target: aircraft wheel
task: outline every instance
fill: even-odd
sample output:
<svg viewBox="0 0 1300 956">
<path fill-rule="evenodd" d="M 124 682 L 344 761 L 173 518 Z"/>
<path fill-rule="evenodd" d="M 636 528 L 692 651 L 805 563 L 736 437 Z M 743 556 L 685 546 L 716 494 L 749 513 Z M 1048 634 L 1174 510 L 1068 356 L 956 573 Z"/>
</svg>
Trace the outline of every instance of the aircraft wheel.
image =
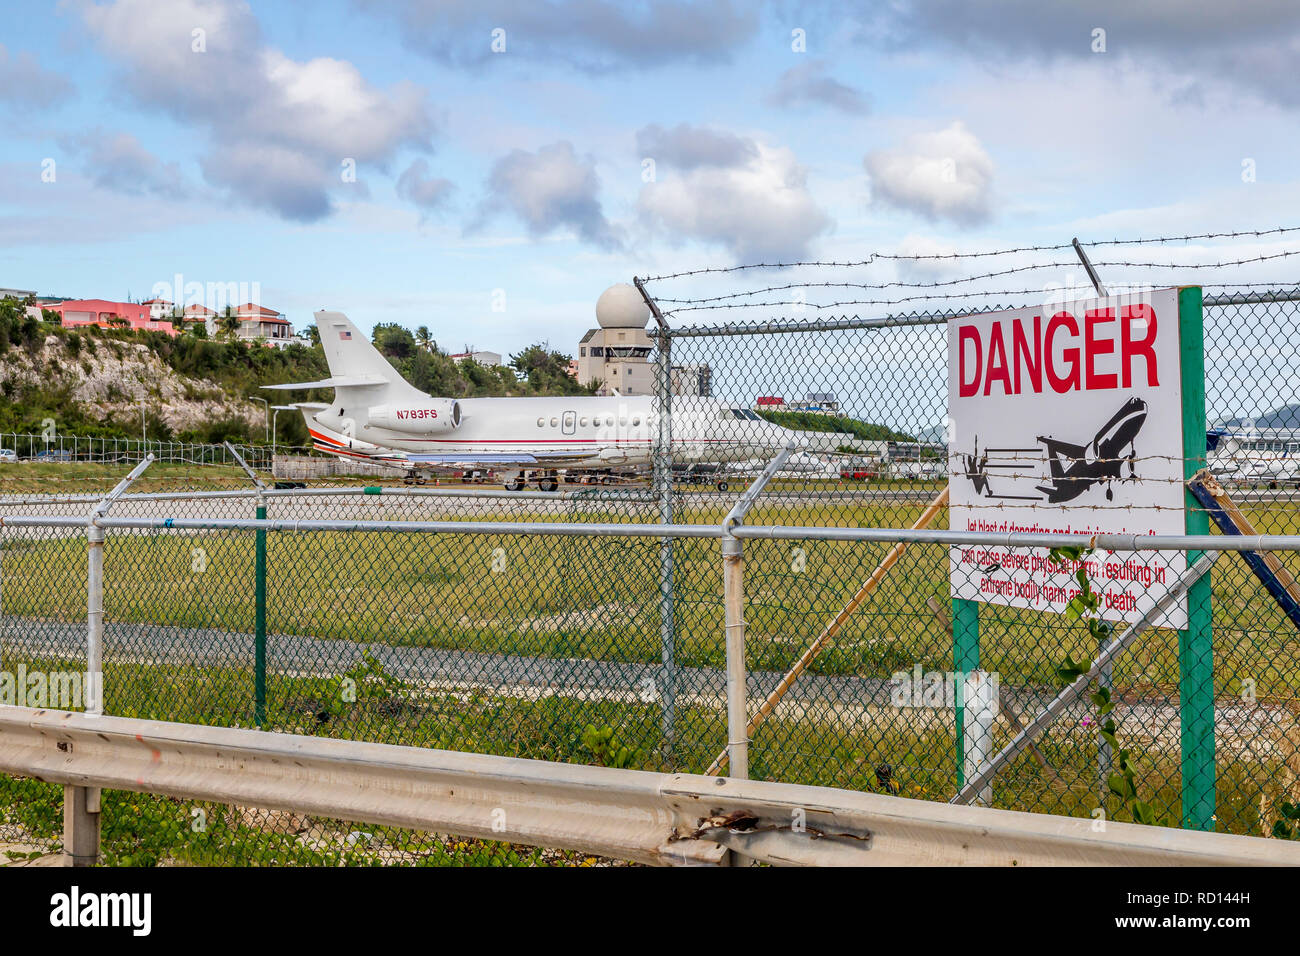
<svg viewBox="0 0 1300 956">
<path fill-rule="evenodd" d="M 427 477 L 423 476 L 419 476 L 414 479 L 414 483 L 421 486 L 427 484 Z"/>
<path fill-rule="evenodd" d="M 719 481 L 716 486 L 718 490 L 724 492 L 729 490 L 729 483 L 725 481 Z"/>
<path fill-rule="evenodd" d="M 523 479 L 519 477 L 518 477 L 505 481 L 504 486 L 508 491 L 522 491 L 525 486 Z"/>
<path fill-rule="evenodd" d="M 553 477 L 546 477 L 539 481 L 539 489 L 546 492 L 552 492 L 557 490 L 558 486 L 558 480 Z"/>
</svg>

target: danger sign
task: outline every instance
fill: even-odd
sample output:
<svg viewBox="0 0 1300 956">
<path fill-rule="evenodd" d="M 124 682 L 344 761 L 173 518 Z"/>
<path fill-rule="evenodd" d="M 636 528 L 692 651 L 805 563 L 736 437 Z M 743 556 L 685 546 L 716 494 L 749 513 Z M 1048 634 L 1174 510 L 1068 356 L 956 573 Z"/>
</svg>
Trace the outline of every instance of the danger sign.
<svg viewBox="0 0 1300 956">
<path fill-rule="evenodd" d="M 978 532 L 1184 534 L 1183 439 L 1178 289 L 1159 291 L 962 317 L 950 322 L 948 331 L 949 475 L 951 528 Z M 952 597 L 1047 611 L 1063 611 L 1077 591 L 1076 566 L 1051 563 L 1047 549 L 953 547 L 950 557 Z M 1170 590 L 1187 565 L 1184 554 L 1175 552 L 1096 552 L 1083 563 L 1106 618 L 1133 622 Z M 1187 626 L 1186 600 L 1171 609 L 1163 624 L 1178 628 Z"/>
</svg>

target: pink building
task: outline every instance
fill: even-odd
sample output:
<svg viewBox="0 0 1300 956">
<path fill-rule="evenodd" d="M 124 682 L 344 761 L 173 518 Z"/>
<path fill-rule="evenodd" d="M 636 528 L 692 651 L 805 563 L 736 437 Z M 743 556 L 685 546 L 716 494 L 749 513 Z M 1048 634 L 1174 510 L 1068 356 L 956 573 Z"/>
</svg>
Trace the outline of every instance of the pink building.
<svg viewBox="0 0 1300 956">
<path fill-rule="evenodd" d="M 63 327 L 96 326 L 103 328 L 127 328 L 141 330 L 160 331 L 173 336 L 178 334 L 171 322 L 152 318 L 150 305 L 91 299 L 87 300 L 71 300 L 45 306 L 48 310 L 58 313 Z"/>
</svg>

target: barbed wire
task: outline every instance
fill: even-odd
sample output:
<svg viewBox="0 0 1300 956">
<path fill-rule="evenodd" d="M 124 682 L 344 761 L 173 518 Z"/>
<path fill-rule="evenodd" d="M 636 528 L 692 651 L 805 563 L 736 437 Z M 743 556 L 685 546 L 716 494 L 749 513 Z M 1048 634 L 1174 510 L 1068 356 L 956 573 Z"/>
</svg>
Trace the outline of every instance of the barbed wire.
<svg viewBox="0 0 1300 956">
<path fill-rule="evenodd" d="M 1019 273 L 1058 268 L 1079 268 L 1079 262 L 1062 262 L 1025 264 L 1007 269 L 954 279 L 917 282 L 898 280 L 881 283 L 826 281 L 790 283 L 697 298 L 662 298 L 655 301 L 679 307 L 666 311 L 665 315 L 714 308 L 754 308 L 792 305 L 787 301 L 740 302 L 735 300 L 746 297 L 807 288 L 845 288 L 867 290 L 882 290 L 894 288 L 932 289 L 949 288 Z M 1110 260 L 1092 263 L 1096 267 L 1166 269 L 1188 270 L 1228 268 L 1300 255 L 1299 249 L 1210 263 L 1151 262 Z M 834 308 L 846 305 L 885 305 L 931 298 L 951 298 L 971 296 L 1037 294 L 1054 291 L 1050 289 L 1024 290 L 986 290 L 962 289 L 942 296 L 915 296 L 886 300 L 847 300 L 823 304 L 800 302 L 796 304 L 818 309 Z"/>
<path fill-rule="evenodd" d="M 1053 252 L 1072 248 L 1072 243 L 1022 246 L 983 251 L 940 253 L 872 253 L 867 259 L 852 261 L 830 260 L 804 260 L 739 264 L 727 267 L 708 267 L 640 278 L 642 282 L 655 282 L 700 275 L 740 272 L 761 269 L 782 269 L 804 267 L 824 267 L 845 268 L 866 266 L 878 261 L 922 261 L 976 259 L 1029 252 Z M 1198 240 L 1270 236 L 1300 232 L 1300 226 L 1265 229 L 1138 238 L 1080 241 L 1080 245 L 1089 247 L 1104 246 L 1162 244 Z"/>
</svg>

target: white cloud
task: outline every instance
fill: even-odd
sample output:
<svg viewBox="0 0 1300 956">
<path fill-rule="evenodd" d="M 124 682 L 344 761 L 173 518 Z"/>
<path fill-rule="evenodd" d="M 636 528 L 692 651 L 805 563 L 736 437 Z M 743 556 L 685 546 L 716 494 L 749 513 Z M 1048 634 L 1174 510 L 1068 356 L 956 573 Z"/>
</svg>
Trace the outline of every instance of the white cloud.
<svg viewBox="0 0 1300 956">
<path fill-rule="evenodd" d="M 942 130 L 908 136 L 901 147 L 871 151 L 865 158 L 864 164 L 871 178 L 874 199 L 884 204 L 916 213 L 933 220 L 944 220 L 963 225 L 974 225 L 987 221 L 991 215 L 993 162 L 977 138 L 959 120 Z"/>
<path fill-rule="evenodd" d="M 31 53 L 24 51 L 12 56 L 4 45 L 0 43 L 0 101 L 21 109 L 47 109 L 57 105 L 68 98 L 72 91 L 72 84 L 61 75 L 43 68 Z"/>
<path fill-rule="evenodd" d="M 1293 108 L 1300 105 L 1300 87 L 1294 81 L 1294 65 L 1300 52 L 1300 23 L 1293 0 L 1252 0 L 1247 4 L 1153 0 L 1143 3 L 1128 0 L 1094 0 L 1088 3 L 1044 3 L 1039 0 L 991 0 L 976 5 L 965 0 L 904 0 L 872 6 L 859 23 L 861 39 L 890 50 L 944 46 L 960 50 L 980 64 L 1004 65 L 1008 58 L 1019 64 L 1018 79 L 1030 74 L 1044 62 L 1055 60 L 1089 61 L 1107 70 L 1115 60 L 1135 66 L 1153 75 L 1183 81 L 1171 89 L 1174 96 L 1196 96 L 1198 86 L 1251 91 L 1263 99 Z M 1104 52 L 1098 45 L 1097 29 L 1104 31 Z"/>
<path fill-rule="evenodd" d="M 351 62 L 325 57 L 297 62 L 263 42 L 256 18 L 242 0 L 176 0 L 161 5 L 147 0 L 119 0 L 106 4 L 79 3 L 81 18 L 106 55 L 124 68 L 124 81 L 133 98 L 207 132 L 207 151 L 200 161 L 206 177 L 246 202 L 272 209 L 284 218 L 310 222 L 332 210 L 331 193 L 343 183 L 340 171 L 345 160 L 386 165 L 402 147 L 428 148 L 434 129 L 423 89 L 403 81 L 384 91 L 369 84 Z"/>
<path fill-rule="evenodd" d="M 548 0 L 523 3 L 509 0 L 358 0 L 358 6 L 398 20 L 403 27 L 403 39 L 411 48 L 438 61 L 462 65 L 481 64 L 493 58 L 493 30 L 504 30 L 505 56 L 557 61 L 588 72 L 602 72 L 624 67 L 641 68 L 677 63 L 716 64 L 728 60 L 732 52 L 755 36 L 759 23 L 758 10 L 735 0 L 643 0 L 634 4 L 619 0 Z"/>
<path fill-rule="evenodd" d="M 747 140 L 749 147 L 730 164 L 689 165 L 679 173 L 660 169 L 660 180 L 643 186 L 637 205 L 641 216 L 652 228 L 665 230 L 672 239 L 690 238 L 725 247 L 738 261 L 751 262 L 804 257 L 811 241 L 831 228 L 832 219 L 817 205 L 807 187 L 807 172 L 789 149 Z M 715 137 L 714 131 L 698 131 Z"/>
<path fill-rule="evenodd" d="M 827 63 L 822 60 L 810 60 L 805 63 L 792 67 L 783 73 L 774 89 L 767 97 L 769 103 L 777 107 L 792 108 L 810 104 L 830 107 L 851 115 L 863 115 L 869 112 L 869 99 L 864 93 L 827 75 Z"/>
<path fill-rule="evenodd" d="M 599 183 L 593 159 L 577 157 L 571 142 L 560 141 L 531 152 L 515 149 L 494 164 L 488 183 L 489 195 L 484 201 L 476 227 L 493 214 L 503 210 L 511 212 L 521 220 L 532 237 L 545 236 L 560 228 L 572 228 L 582 240 L 601 248 L 618 248 L 622 242 L 620 235 L 605 217 L 598 197 Z"/>
<path fill-rule="evenodd" d="M 636 135 L 638 154 L 644 158 L 653 158 L 657 163 L 667 163 L 683 171 L 702 166 L 733 166 L 746 163 L 758 157 L 758 149 L 753 140 L 724 130 L 717 130 L 681 123 L 670 130 L 655 123 L 639 130 Z"/>
<path fill-rule="evenodd" d="M 454 188 L 449 180 L 433 176 L 425 159 L 421 157 L 414 160 L 400 176 L 397 181 L 396 190 L 399 197 L 427 211 L 443 206 Z"/>
<path fill-rule="evenodd" d="M 151 194 L 170 199 L 185 198 L 192 191 L 176 162 L 164 162 L 143 146 L 134 135 L 124 132 L 111 132 L 98 127 L 63 140 L 65 147 L 81 155 L 81 161 L 95 185 L 131 195 Z"/>
</svg>

